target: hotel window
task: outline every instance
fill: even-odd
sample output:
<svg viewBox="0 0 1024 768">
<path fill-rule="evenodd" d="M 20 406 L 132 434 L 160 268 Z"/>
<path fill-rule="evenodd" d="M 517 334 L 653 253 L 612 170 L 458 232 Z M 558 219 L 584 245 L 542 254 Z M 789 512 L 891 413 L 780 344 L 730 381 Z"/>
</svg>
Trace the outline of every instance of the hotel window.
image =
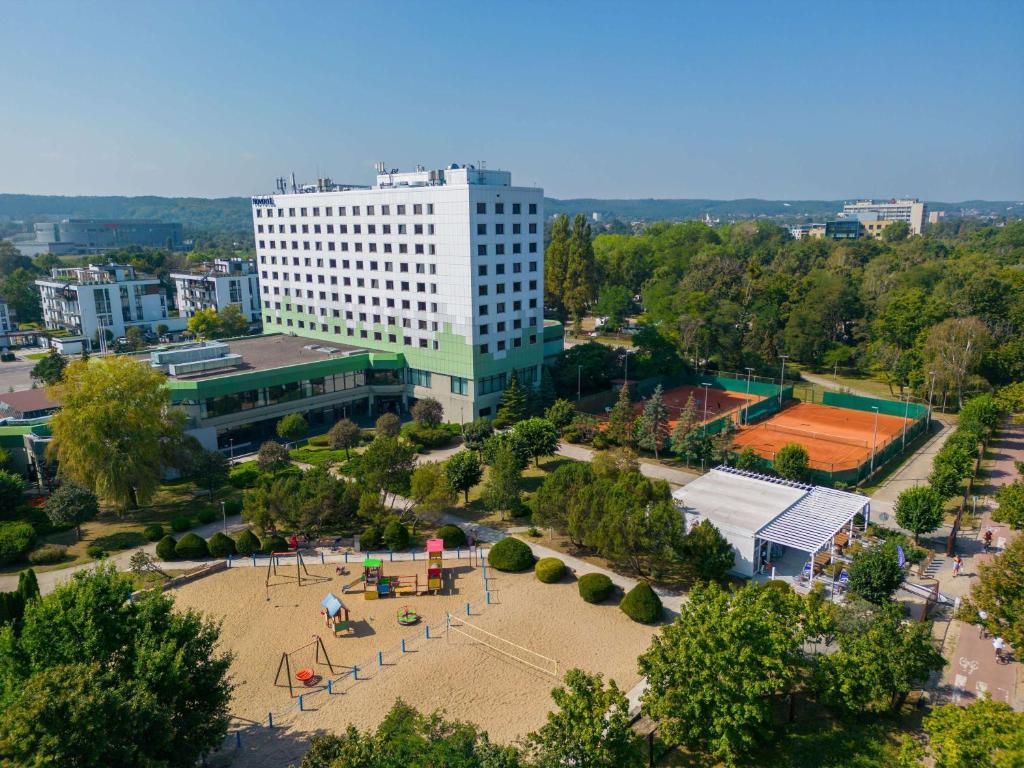
<svg viewBox="0 0 1024 768">
<path fill-rule="evenodd" d="M 428 203 L 427 206 L 427 213 L 429 214 L 433 214 L 434 212 L 434 204 L 432 203 Z"/>
<path fill-rule="evenodd" d="M 477 253 L 478 251 L 478 256 L 487 256 L 487 248 L 486 244 L 478 244 Z"/>
<path fill-rule="evenodd" d="M 495 235 L 504 235 L 504 224 L 498 222 L 495 226 Z"/>
<path fill-rule="evenodd" d="M 477 223 L 477 235 L 487 235 L 487 227 L 486 223 Z"/>
<path fill-rule="evenodd" d="M 373 216 L 374 214 L 374 206 L 372 205 L 368 205 L 367 208 L 367 215 L 369 216 Z"/>
<path fill-rule="evenodd" d="M 451 391 L 453 394 L 464 395 L 468 395 L 469 389 L 469 381 L 467 378 L 452 376 L 450 380 L 451 384 Z"/>
<path fill-rule="evenodd" d="M 388 205 L 382 205 L 381 208 L 381 214 L 385 216 L 390 215 L 390 206 Z"/>
<path fill-rule="evenodd" d="M 396 210 L 397 208 L 397 215 L 405 215 L 406 211 L 406 206 L 404 205 L 397 205 Z"/>
<path fill-rule="evenodd" d="M 487 343 L 483 343 L 479 345 L 479 352 L 482 354 L 487 354 L 489 351 L 489 347 Z"/>
<path fill-rule="evenodd" d="M 495 213 L 498 214 L 503 214 L 504 212 L 504 204 L 502 203 L 496 203 L 495 206 Z"/>
<path fill-rule="evenodd" d="M 478 383 L 478 394 L 483 395 L 501 391 L 506 387 L 507 376 L 506 372 L 493 376 L 481 378 Z"/>
<path fill-rule="evenodd" d="M 416 215 L 422 215 L 422 205 L 420 204 L 414 204 L 413 207 L 413 214 Z"/>
<path fill-rule="evenodd" d="M 529 214 L 536 214 L 537 212 L 537 204 L 535 203 L 530 203 L 529 206 Z"/>
</svg>

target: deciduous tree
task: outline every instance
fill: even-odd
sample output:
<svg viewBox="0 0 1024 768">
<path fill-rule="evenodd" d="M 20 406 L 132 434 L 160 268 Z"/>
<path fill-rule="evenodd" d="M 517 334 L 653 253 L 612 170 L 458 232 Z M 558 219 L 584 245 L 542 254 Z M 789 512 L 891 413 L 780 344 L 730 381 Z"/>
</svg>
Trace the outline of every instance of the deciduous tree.
<svg viewBox="0 0 1024 768">
<path fill-rule="evenodd" d="M 431 427 L 435 427 L 440 424 L 443 418 L 443 407 L 439 401 L 431 397 L 419 398 L 410 411 L 415 422 L 424 426 Z"/>
<path fill-rule="evenodd" d="M 356 424 L 347 418 L 343 418 L 334 424 L 328 432 L 328 439 L 330 447 L 335 450 L 344 449 L 346 453 L 346 457 L 349 458 L 351 448 L 355 447 L 359 444 L 360 436 L 360 429 Z"/>
<path fill-rule="evenodd" d="M 516 423 L 512 430 L 513 439 L 521 441 L 527 452 L 535 460 L 535 464 L 538 468 L 540 457 L 553 455 L 557 451 L 558 441 L 558 433 L 553 424 L 545 419 L 536 417 Z"/>
<path fill-rule="evenodd" d="M 465 502 L 468 503 L 468 493 L 470 489 L 480 482 L 483 472 L 479 459 L 476 454 L 470 451 L 460 451 L 449 458 L 445 465 L 445 473 L 449 485 L 454 491 L 463 493 Z"/>
<path fill-rule="evenodd" d="M 898 495 L 894 510 L 897 523 L 913 533 L 915 538 L 915 544 L 918 543 L 920 534 L 934 531 L 941 525 L 944 515 L 942 498 L 928 486 L 916 486 L 905 490 Z"/>
<path fill-rule="evenodd" d="M 99 513 L 99 508 L 96 496 L 91 490 L 71 481 L 64 481 L 50 496 L 46 501 L 44 509 L 51 523 L 56 526 L 67 525 L 75 525 L 76 538 L 81 539 L 81 524 L 95 518 Z"/>
</svg>

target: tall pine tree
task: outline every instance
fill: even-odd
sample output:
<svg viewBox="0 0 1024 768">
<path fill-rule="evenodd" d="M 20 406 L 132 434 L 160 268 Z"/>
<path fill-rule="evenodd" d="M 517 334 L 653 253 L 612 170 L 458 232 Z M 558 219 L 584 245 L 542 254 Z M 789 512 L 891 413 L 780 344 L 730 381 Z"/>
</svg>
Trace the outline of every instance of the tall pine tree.
<svg viewBox="0 0 1024 768">
<path fill-rule="evenodd" d="M 671 435 L 671 442 L 673 451 L 680 455 L 685 455 L 687 447 L 687 442 L 686 438 L 689 433 L 697 423 L 697 405 L 691 392 L 686 403 L 679 413 L 676 423 Z"/>
<path fill-rule="evenodd" d="M 631 445 L 633 441 L 634 419 L 632 403 L 628 384 L 624 384 L 619 390 L 618 399 L 611 411 L 608 419 L 607 436 L 611 441 L 621 445 Z"/>
<path fill-rule="evenodd" d="M 657 460 L 659 453 L 665 435 L 668 418 L 668 411 L 664 401 L 663 386 L 659 383 L 645 404 L 639 423 L 637 438 L 638 446 L 653 451 Z"/>
<path fill-rule="evenodd" d="M 519 383 L 517 374 L 513 369 L 509 381 L 500 398 L 495 419 L 495 427 L 502 428 L 511 426 L 527 417 L 527 400 L 526 393 Z"/>
<path fill-rule="evenodd" d="M 565 308 L 573 320 L 576 334 L 581 332 L 583 317 L 596 296 L 595 273 L 595 261 L 590 226 L 582 214 L 577 214 L 574 220 L 568 247 L 568 256 L 565 273 L 564 302 Z"/>
<path fill-rule="evenodd" d="M 554 310 L 560 320 L 564 321 L 566 317 L 564 298 L 566 279 L 566 271 L 569 258 L 569 224 L 567 215 L 561 215 L 554 218 L 551 229 L 551 239 L 545 254 L 545 304 Z"/>
</svg>

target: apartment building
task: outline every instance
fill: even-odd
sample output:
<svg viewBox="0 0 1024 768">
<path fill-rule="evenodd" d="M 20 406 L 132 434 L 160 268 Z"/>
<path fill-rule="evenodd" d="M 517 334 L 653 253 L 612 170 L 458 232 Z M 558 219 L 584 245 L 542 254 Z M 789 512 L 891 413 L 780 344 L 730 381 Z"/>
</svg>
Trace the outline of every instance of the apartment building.
<svg viewBox="0 0 1024 768">
<path fill-rule="evenodd" d="M 255 260 L 231 259 L 221 259 L 197 265 L 187 271 L 171 273 L 171 278 L 174 282 L 179 313 L 186 318 L 190 318 L 199 310 L 210 309 L 221 311 L 231 304 L 238 305 L 242 313 L 253 323 L 261 323 L 261 308 L 258 284 L 258 272 Z"/>
<path fill-rule="evenodd" d="M 64 329 L 81 338 L 94 349 L 102 349 L 108 340 L 124 336 L 129 327 L 138 327 L 147 332 L 156 332 L 157 326 L 163 324 L 175 331 L 185 326 L 180 318 L 169 318 L 165 291 L 156 277 L 137 274 L 133 266 L 113 264 L 91 265 L 86 267 L 54 268 L 50 277 L 35 280 L 40 292 L 45 325 L 49 329 Z"/>
<path fill-rule="evenodd" d="M 431 395 L 444 405 L 447 419 L 464 421 L 492 415 L 513 371 L 526 386 L 537 386 L 546 349 L 543 310 L 543 192 L 540 188 L 512 186 L 510 172 L 454 164 L 440 170 L 386 171 L 381 163 L 373 187 L 334 184 L 328 179 L 288 191 L 282 179 L 275 195 L 253 197 L 252 204 L 264 329 L 401 354 L 408 369 L 402 376 L 414 399 Z"/>
</svg>

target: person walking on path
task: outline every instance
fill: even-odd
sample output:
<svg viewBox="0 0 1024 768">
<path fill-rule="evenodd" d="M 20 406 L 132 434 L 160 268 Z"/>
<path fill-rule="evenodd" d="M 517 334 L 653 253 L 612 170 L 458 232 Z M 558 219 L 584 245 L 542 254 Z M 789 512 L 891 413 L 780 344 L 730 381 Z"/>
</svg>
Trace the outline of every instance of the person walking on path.
<svg viewBox="0 0 1024 768">
<path fill-rule="evenodd" d="M 960 555 L 957 554 L 954 559 L 953 573 L 953 577 L 957 577 L 961 575 L 963 565 L 963 561 Z"/>
</svg>

